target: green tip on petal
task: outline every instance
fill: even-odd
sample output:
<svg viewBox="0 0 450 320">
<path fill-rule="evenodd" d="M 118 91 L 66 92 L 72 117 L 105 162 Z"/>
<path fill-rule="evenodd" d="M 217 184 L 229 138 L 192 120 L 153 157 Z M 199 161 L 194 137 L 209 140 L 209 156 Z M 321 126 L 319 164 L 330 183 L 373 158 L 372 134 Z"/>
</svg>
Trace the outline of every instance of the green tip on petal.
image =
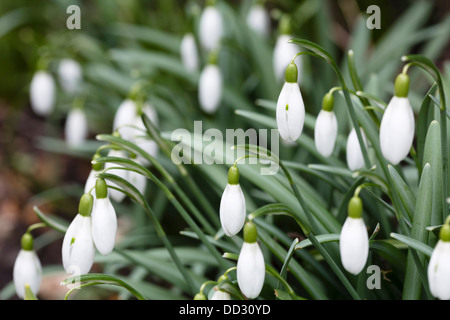
<svg viewBox="0 0 450 320">
<path fill-rule="evenodd" d="M 231 185 L 235 185 L 239 184 L 239 171 L 237 167 L 235 166 L 231 166 L 228 172 L 228 183 Z"/>
<path fill-rule="evenodd" d="M 286 82 L 291 83 L 297 83 L 298 77 L 298 69 L 296 64 L 295 63 L 291 63 L 287 66 L 286 70 L 285 77 Z"/>
<path fill-rule="evenodd" d="M 103 199 L 107 197 L 107 185 L 106 181 L 102 178 L 98 178 L 96 181 L 95 189 L 96 191 L 96 197 L 99 199 Z"/>
<path fill-rule="evenodd" d="M 407 97 L 409 89 L 409 81 L 410 83 L 409 77 L 407 74 L 401 73 L 396 78 L 394 88 L 394 95 L 398 97 Z"/>
<path fill-rule="evenodd" d="M 250 221 L 245 224 L 243 234 L 244 232 L 244 242 L 249 243 L 255 243 L 257 240 L 257 230 L 256 225 L 252 222 Z"/>
<path fill-rule="evenodd" d="M 21 245 L 22 249 L 28 251 L 32 251 L 33 249 L 33 240 L 34 240 L 32 235 L 28 232 L 24 234 L 21 239 Z"/>
<path fill-rule="evenodd" d="M 90 216 L 92 209 L 94 200 L 92 195 L 88 193 L 85 193 L 81 198 L 79 204 L 79 214 L 85 217 L 86 217 Z"/>
<path fill-rule="evenodd" d="M 440 240 L 445 242 L 449 242 L 450 240 L 450 226 L 449 224 L 445 224 L 441 227 L 439 235 L 440 236 Z"/>
<path fill-rule="evenodd" d="M 322 109 L 325 111 L 331 112 L 333 110 L 334 106 L 334 99 L 332 94 L 331 93 L 327 93 L 323 98 L 322 105 Z"/>
<path fill-rule="evenodd" d="M 291 18 L 286 14 L 284 14 L 281 18 L 279 25 L 279 30 L 280 34 L 290 34 L 292 30 L 291 22 Z"/>
<path fill-rule="evenodd" d="M 348 205 L 348 215 L 349 217 L 357 219 L 362 217 L 362 213 L 363 207 L 362 201 L 359 197 L 355 196 L 351 198 Z"/>
</svg>

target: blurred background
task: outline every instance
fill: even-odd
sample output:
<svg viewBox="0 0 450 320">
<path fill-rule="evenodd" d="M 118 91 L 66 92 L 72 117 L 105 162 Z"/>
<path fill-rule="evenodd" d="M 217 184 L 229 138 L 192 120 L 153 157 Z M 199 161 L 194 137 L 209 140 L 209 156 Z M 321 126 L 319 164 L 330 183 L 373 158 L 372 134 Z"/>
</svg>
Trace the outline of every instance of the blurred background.
<svg viewBox="0 0 450 320">
<path fill-rule="evenodd" d="M 276 100 L 281 85 L 274 77 L 271 64 L 272 53 L 279 30 L 280 17 L 287 13 L 291 20 L 292 35 L 318 43 L 332 54 L 336 61 L 345 63 L 347 49 L 353 49 L 359 73 L 365 84 L 382 99 L 388 99 L 392 92 L 393 79 L 402 66 L 400 58 L 404 54 L 421 53 L 433 60 L 441 70 L 448 85 L 450 77 L 450 2 L 446 0 L 427 1 L 351 0 L 268 0 L 262 2 L 270 17 L 270 35 L 266 38 L 250 37 L 244 20 L 253 1 L 216 1 L 226 20 L 226 34 L 219 60 L 223 71 L 226 85 L 223 107 L 214 117 L 199 111 L 196 95 L 198 74 L 191 74 L 182 67 L 179 52 L 180 41 L 185 33 L 196 30 L 205 1 L 143 0 L 76 1 L 54 0 L 43 1 L 1 0 L 0 6 L 0 299 L 17 299 L 11 283 L 14 261 L 20 248 L 20 238 L 28 226 L 39 221 L 32 207 L 37 206 L 43 211 L 67 223 L 73 218 L 90 169 L 90 159 L 100 143 L 94 139 L 97 133 L 111 133 L 114 113 L 137 79 L 146 79 L 155 83 L 154 98 L 162 132 L 192 126 L 194 120 L 202 120 L 217 128 L 249 127 L 249 118 L 231 119 L 226 110 L 234 109 L 257 110 L 255 99 Z M 55 111 L 48 117 L 37 115 L 30 106 L 29 88 L 32 77 L 44 56 L 47 60 L 49 72 L 56 77 L 60 59 L 69 58 L 79 61 L 83 71 L 82 97 L 85 104 L 89 128 L 88 142 L 76 148 L 68 147 L 64 139 L 64 126 L 67 115 L 77 97 L 64 91 L 58 82 Z M 58 284 L 66 276 L 62 271 L 60 254 L 62 235 L 55 231 L 44 228 L 35 231 L 38 254 L 46 271 L 40 295 L 42 299 L 61 299 L 67 291 Z M 307 112 L 314 115 L 318 112 L 323 94 L 337 82 L 332 71 L 326 64 L 306 58 L 301 86 L 305 94 Z M 140 222 L 140 208 L 129 200 L 116 206 L 121 211 L 120 230 L 124 235 Z M 152 185 L 147 191 L 169 232 L 177 233 L 184 223 L 164 218 L 171 209 Z M 70 14 L 65 11 L 72 4 L 81 8 L 81 30 L 69 30 L 65 25 Z M 374 4 L 381 8 L 381 29 L 367 29 L 367 8 Z M 431 83 L 427 79 L 415 76 L 412 81 L 417 97 L 422 96 Z M 117 295 L 99 290 L 88 291 L 96 297 L 115 299 Z M 213 208 L 218 208 L 219 197 L 215 193 L 210 197 Z M 156 277 L 149 281 L 162 286 L 163 281 Z M 93 270 L 102 271 L 102 266 L 95 266 Z"/>
</svg>

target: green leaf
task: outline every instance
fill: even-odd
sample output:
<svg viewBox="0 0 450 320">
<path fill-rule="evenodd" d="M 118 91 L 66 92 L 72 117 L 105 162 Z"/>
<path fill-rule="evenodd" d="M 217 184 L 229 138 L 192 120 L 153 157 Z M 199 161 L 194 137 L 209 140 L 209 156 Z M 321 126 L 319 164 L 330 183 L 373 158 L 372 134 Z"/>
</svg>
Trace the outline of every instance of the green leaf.
<svg viewBox="0 0 450 320">
<path fill-rule="evenodd" d="M 388 167 L 389 173 L 392 179 L 393 184 L 393 188 L 391 191 L 397 193 L 402 204 L 407 213 L 410 220 L 412 219 L 414 213 L 414 209 L 416 202 L 415 196 L 409 187 L 396 170 L 395 167 L 389 164 Z"/>
<path fill-rule="evenodd" d="M 433 248 L 419 241 L 412 238 L 411 237 L 396 233 L 391 233 L 390 236 L 395 239 L 396 239 L 405 244 L 412 249 L 413 249 L 424 254 L 425 256 L 430 257 L 433 251 Z"/>
</svg>

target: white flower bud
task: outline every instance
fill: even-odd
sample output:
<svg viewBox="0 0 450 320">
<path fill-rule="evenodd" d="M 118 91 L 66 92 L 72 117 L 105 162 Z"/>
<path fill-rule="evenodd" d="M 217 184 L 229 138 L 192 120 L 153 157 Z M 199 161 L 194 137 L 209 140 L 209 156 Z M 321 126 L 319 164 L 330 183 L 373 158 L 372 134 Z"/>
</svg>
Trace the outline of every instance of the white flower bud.
<svg viewBox="0 0 450 320">
<path fill-rule="evenodd" d="M 197 71 L 199 67 L 199 60 L 197 48 L 194 37 L 192 33 L 186 33 L 183 37 L 181 41 L 180 48 L 180 53 L 183 64 L 189 71 Z"/>
<path fill-rule="evenodd" d="M 239 184 L 230 184 L 228 183 L 222 195 L 220 206 L 220 219 L 223 231 L 226 235 L 230 237 L 236 235 L 242 228 L 244 224 L 246 216 L 246 205 L 244 196 L 241 188 Z"/>
<path fill-rule="evenodd" d="M 342 264 L 347 271 L 355 275 L 359 274 L 365 266 L 367 260 L 369 247 L 368 236 L 367 230 L 363 218 L 357 218 L 347 217 L 341 231 L 339 244 Z"/>
<path fill-rule="evenodd" d="M 60 61 L 58 69 L 58 74 L 61 86 L 66 92 L 71 93 L 76 92 L 79 88 L 80 83 L 82 79 L 82 69 L 79 63 L 72 59 L 64 59 Z"/>
<path fill-rule="evenodd" d="M 13 279 L 15 287 L 16 292 L 19 298 L 25 298 L 25 285 L 29 285 L 32 292 L 36 295 L 39 291 L 41 283 L 42 275 L 42 269 L 40 261 L 35 251 L 33 250 L 27 250 L 21 249 L 15 261 L 13 272 Z"/>
<path fill-rule="evenodd" d="M 305 110 L 302 97 L 298 83 L 285 82 L 278 98 L 277 104 L 276 115 L 278 130 L 282 139 L 288 142 L 295 142 L 301 134 L 303 128 L 305 116 Z"/>
<path fill-rule="evenodd" d="M 264 258 L 260 248 L 258 242 L 251 242 L 253 243 L 244 242 L 240 252 L 237 264 L 237 279 L 239 287 L 242 292 L 247 298 L 252 299 L 256 298 L 260 293 L 264 284 L 265 276 L 265 267 Z"/>
<path fill-rule="evenodd" d="M 254 4 L 250 9 L 246 19 L 247 25 L 254 31 L 264 37 L 268 37 L 270 30 L 270 20 L 269 16 L 267 12 L 263 6 L 259 4 Z"/>
<path fill-rule="evenodd" d="M 34 74 L 30 86 L 30 99 L 32 108 L 35 113 L 42 116 L 46 116 L 50 114 L 54 109 L 55 97 L 56 92 L 55 85 L 53 78 L 51 74 L 45 71 L 39 71 Z"/>
<path fill-rule="evenodd" d="M 408 97 L 401 97 L 393 96 L 385 110 L 380 126 L 380 146 L 384 158 L 394 165 L 398 164 L 401 161 L 408 155 L 413 143 L 415 126 L 414 114 L 409 101 Z"/>
<path fill-rule="evenodd" d="M 443 300 L 450 300 L 450 228 L 447 221 L 441 228 L 440 233 L 440 238 L 435 247 L 430 258 L 427 271 L 429 287 L 430 291 L 434 297 Z"/>
<path fill-rule="evenodd" d="M 316 120 L 314 134 L 315 146 L 319 153 L 325 157 L 329 157 L 333 151 L 337 137 L 338 130 L 338 126 L 337 119 L 333 111 L 329 111 L 321 110 L 318 115 Z"/>
<path fill-rule="evenodd" d="M 287 67 L 291 62 L 294 57 L 299 51 L 299 49 L 297 45 L 293 43 L 289 43 L 289 40 L 293 38 L 291 35 L 283 34 L 278 36 L 275 44 L 273 56 L 273 65 L 275 76 L 278 82 L 284 79 L 285 72 Z M 297 65 L 298 79 L 301 80 L 301 75 L 300 71 L 302 66 L 301 65 L 301 57 L 297 57 L 295 60 L 295 64 Z"/>
<path fill-rule="evenodd" d="M 83 109 L 79 108 L 74 108 L 69 111 L 67 117 L 65 127 L 65 138 L 68 145 L 73 147 L 81 145 L 86 139 L 88 134 L 88 124 L 86 115 Z"/>
<path fill-rule="evenodd" d="M 113 250 L 115 242 L 117 229 L 117 218 L 115 210 L 113 206 L 108 197 L 104 198 L 97 198 L 95 199 L 92 211 L 92 235 L 95 246 L 102 255 L 107 255 Z"/>
<path fill-rule="evenodd" d="M 347 140 L 346 149 L 346 155 L 347 165 L 350 170 L 357 170 L 362 168 L 365 166 L 364 159 L 357 135 L 355 129 L 353 128 L 350 133 Z M 364 131 L 360 128 L 362 137 L 366 147 L 367 147 L 367 143 Z"/>
<path fill-rule="evenodd" d="M 219 106 L 222 98 L 222 75 L 220 70 L 218 66 L 214 64 L 207 64 L 200 74 L 199 82 L 198 91 L 200 107 L 207 113 L 214 113 Z"/>
<path fill-rule="evenodd" d="M 77 214 L 72 222 L 69 226 L 64 237 L 62 248 L 62 259 L 64 268 L 67 273 L 71 273 L 73 275 L 78 275 L 87 274 L 90 270 L 93 264 L 95 255 L 95 248 L 91 231 L 91 216 L 82 216 L 81 214 Z"/>
<path fill-rule="evenodd" d="M 200 42 L 204 49 L 208 51 L 215 50 L 219 47 L 220 43 L 223 33 L 223 23 L 221 14 L 216 7 L 212 6 L 207 6 L 203 11 L 200 18 L 199 27 L 199 38 Z"/>
</svg>

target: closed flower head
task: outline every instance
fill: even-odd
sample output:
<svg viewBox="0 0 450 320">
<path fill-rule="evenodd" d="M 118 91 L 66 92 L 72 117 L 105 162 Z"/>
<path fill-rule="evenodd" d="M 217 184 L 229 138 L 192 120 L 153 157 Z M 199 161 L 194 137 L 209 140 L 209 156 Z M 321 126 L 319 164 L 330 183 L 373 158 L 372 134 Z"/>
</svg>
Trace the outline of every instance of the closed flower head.
<svg viewBox="0 0 450 320">
<path fill-rule="evenodd" d="M 199 66 L 199 60 L 197 48 L 194 37 L 192 33 L 186 33 L 183 37 L 181 41 L 180 48 L 180 53 L 181 59 L 183 63 L 187 70 L 192 71 L 197 71 Z"/>
<path fill-rule="evenodd" d="M 69 111 L 67 117 L 65 127 L 65 137 L 66 141 L 69 146 L 74 147 L 81 145 L 86 139 L 88 134 L 88 124 L 86 114 L 82 108 L 74 108 Z"/>
<path fill-rule="evenodd" d="M 409 84 L 409 77 L 405 74 L 401 74 L 396 78 L 395 89 L 395 94 L 390 101 L 384 112 L 380 127 L 380 146 L 384 158 L 394 165 L 398 164 L 401 161 L 409 154 L 414 139 L 415 123 L 414 114 L 409 100 L 407 96 Z"/>
<path fill-rule="evenodd" d="M 353 128 L 350 133 L 347 140 L 346 147 L 346 157 L 347 165 L 350 170 L 357 170 L 363 168 L 365 165 L 364 158 L 362 152 L 361 146 L 359 142 L 355 128 Z M 367 142 L 364 131 L 360 127 L 360 131 L 365 145 L 367 148 Z"/>
<path fill-rule="evenodd" d="M 217 8 L 213 5 L 207 5 L 204 9 L 200 18 L 199 25 L 199 39 L 202 46 L 205 50 L 209 51 L 218 49 L 221 39 L 223 35 L 223 23 L 221 14 Z"/>
<path fill-rule="evenodd" d="M 221 72 L 217 64 L 213 63 L 208 63 L 203 69 L 200 75 L 198 87 L 198 93 L 199 103 L 202 110 L 207 113 L 211 114 L 215 112 L 219 106 L 222 99 L 223 81 Z"/>
<path fill-rule="evenodd" d="M 223 193 L 220 204 L 220 219 L 223 231 L 228 236 L 234 236 L 241 230 L 244 224 L 246 216 L 246 205 L 244 196 L 241 188 L 239 184 L 239 172 L 236 166 L 232 166 L 229 170 L 228 177 L 228 182 Z"/>
<path fill-rule="evenodd" d="M 30 86 L 30 99 L 32 108 L 35 113 L 41 116 L 48 116 L 52 112 L 54 108 L 56 91 L 54 80 L 51 74 L 45 71 L 39 71 L 34 74 Z"/>
<path fill-rule="evenodd" d="M 320 111 L 316 120 L 314 134 L 315 145 L 318 152 L 325 157 L 329 157 L 333 151 L 337 137 L 338 127 L 337 119 L 335 114 L 333 110 L 333 97 L 331 93 L 328 93 L 324 96 L 322 110 Z"/>
<path fill-rule="evenodd" d="M 278 130 L 282 139 L 288 142 L 293 142 L 297 140 L 301 134 L 304 125 L 305 113 L 304 103 L 297 80 L 297 66 L 293 63 L 291 63 L 286 70 L 286 81 L 282 89 L 278 98 L 276 110 L 276 117 Z"/>
<path fill-rule="evenodd" d="M 257 241 L 257 234 L 256 225 L 252 222 L 247 222 L 244 228 L 244 241 L 239 256 L 237 264 L 237 279 L 239 287 L 242 292 L 247 298 L 252 299 L 258 297 L 264 284 L 265 276 L 265 264 L 262 252 Z"/>
<path fill-rule="evenodd" d="M 76 92 L 79 88 L 82 78 L 82 69 L 79 63 L 72 59 L 62 59 L 59 65 L 58 70 L 58 74 L 61 86 L 66 92 L 71 93 Z"/>
<path fill-rule="evenodd" d="M 440 238 L 433 251 L 429 262 L 427 272 L 430 291 L 434 297 L 443 300 L 450 300 L 450 225 L 446 223 L 441 227 L 440 234 Z"/>
<path fill-rule="evenodd" d="M 360 198 L 355 195 L 350 201 L 348 207 L 348 216 L 345 221 L 341 231 L 339 244 L 340 248 L 341 261 L 345 269 L 349 272 L 355 275 L 359 274 L 365 266 L 368 256 L 369 243 L 367 230 L 362 215 L 362 202 Z"/>
</svg>

